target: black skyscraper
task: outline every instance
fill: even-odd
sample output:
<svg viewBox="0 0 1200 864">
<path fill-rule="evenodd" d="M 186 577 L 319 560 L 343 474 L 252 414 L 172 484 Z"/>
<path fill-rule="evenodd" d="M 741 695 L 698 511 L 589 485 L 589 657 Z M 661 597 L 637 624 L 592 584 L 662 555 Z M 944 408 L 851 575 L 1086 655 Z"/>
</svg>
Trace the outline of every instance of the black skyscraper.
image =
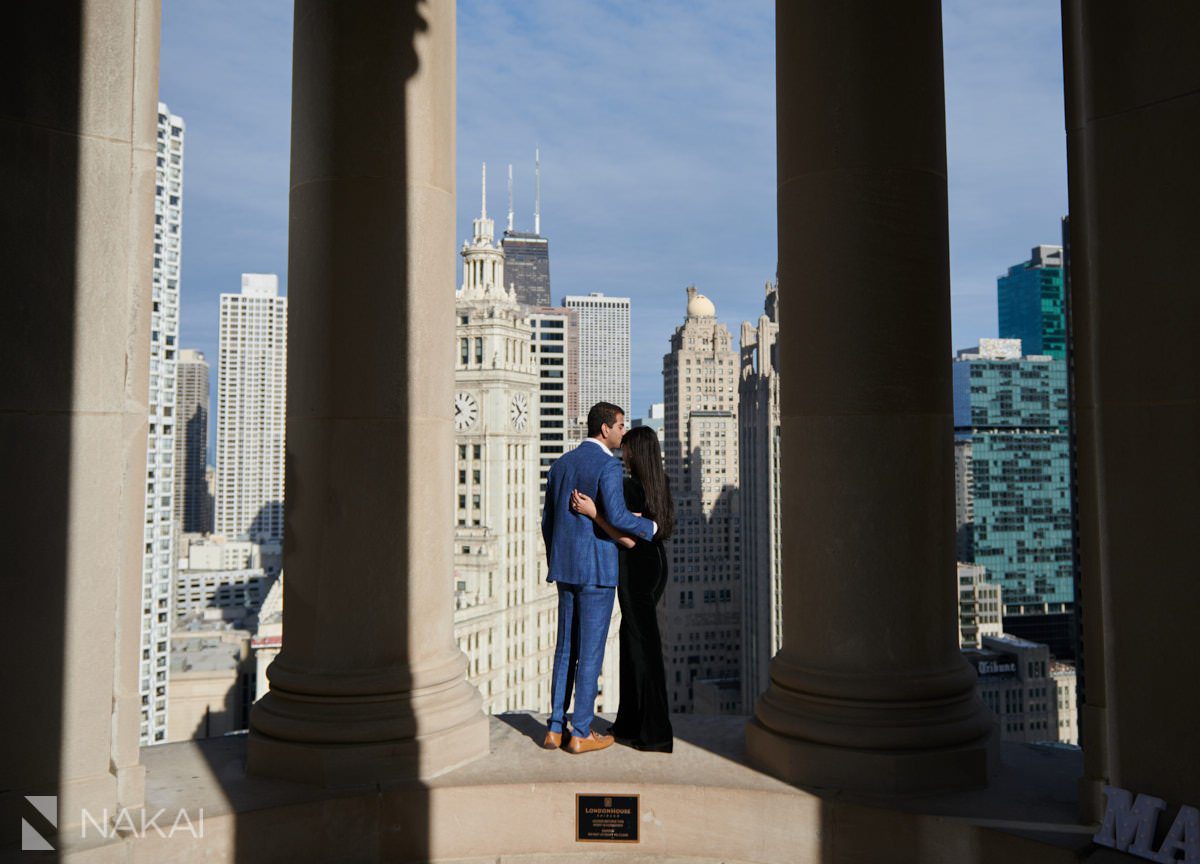
<svg viewBox="0 0 1200 864">
<path fill-rule="evenodd" d="M 505 230 L 501 243 L 505 256 L 504 271 L 506 284 L 515 286 L 517 300 L 521 303 L 533 306 L 551 306 L 548 240 L 536 233 Z"/>
</svg>

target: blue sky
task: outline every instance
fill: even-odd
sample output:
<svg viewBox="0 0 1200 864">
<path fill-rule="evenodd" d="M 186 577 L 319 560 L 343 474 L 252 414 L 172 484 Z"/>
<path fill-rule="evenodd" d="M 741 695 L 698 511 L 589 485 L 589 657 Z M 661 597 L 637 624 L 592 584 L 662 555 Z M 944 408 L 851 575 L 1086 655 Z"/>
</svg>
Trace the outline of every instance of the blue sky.
<svg viewBox="0 0 1200 864">
<path fill-rule="evenodd" d="M 489 210 L 501 228 L 506 208 L 505 166 L 514 164 L 517 229 L 532 229 L 534 147 L 542 156 L 542 231 L 550 239 L 552 296 L 598 291 L 632 297 L 633 416 L 661 397 L 661 364 L 670 334 L 682 319 L 685 286 L 695 284 L 715 302 L 719 317 L 734 330 L 761 312 L 762 287 L 776 269 L 773 3 L 762 0 L 656 0 L 652 3 L 587 0 L 462 0 L 458 4 L 458 236 L 452 257 L 478 211 L 480 162 L 489 164 Z M 164 5 L 159 97 L 188 124 L 185 155 L 181 343 L 216 358 L 218 294 L 238 290 L 241 272 L 276 272 L 286 287 L 291 40 L 291 4 L 277 0 L 170 0 Z M 959 348 L 996 333 L 995 278 L 1036 244 L 1059 242 L 1059 220 L 1067 209 L 1059 4 L 1053 0 L 948 0 L 943 4 L 954 345 Z"/>
</svg>

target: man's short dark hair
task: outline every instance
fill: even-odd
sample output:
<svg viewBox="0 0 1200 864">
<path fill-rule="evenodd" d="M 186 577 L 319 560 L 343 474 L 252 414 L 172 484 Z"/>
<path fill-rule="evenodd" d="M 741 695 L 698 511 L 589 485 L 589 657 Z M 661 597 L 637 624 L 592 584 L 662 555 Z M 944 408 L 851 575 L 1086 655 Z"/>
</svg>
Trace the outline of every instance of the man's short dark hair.
<svg viewBox="0 0 1200 864">
<path fill-rule="evenodd" d="M 617 415 L 625 415 L 623 409 L 614 404 L 606 402 L 598 402 L 590 409 L 587 420 L 588 437 L 596 437 L 602 434 L 602 425 L 615 426 Z"/>
</svg>

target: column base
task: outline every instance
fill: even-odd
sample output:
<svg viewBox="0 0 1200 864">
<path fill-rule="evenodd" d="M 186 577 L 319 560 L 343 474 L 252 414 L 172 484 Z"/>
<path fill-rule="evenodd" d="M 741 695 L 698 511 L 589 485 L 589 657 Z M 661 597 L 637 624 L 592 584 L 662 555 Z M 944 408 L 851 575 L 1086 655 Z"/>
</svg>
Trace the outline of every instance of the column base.
<svg viewBox="0 0 1200 864">
<path fill-rule="evenodd" d="M 957 746 L 918 750 L 876 750 L 837 746 L 788 736 L 769 729 L 756 718 L 751 718 L 746 727 L 746 755 L 751 763 L 787 782 L 803 786 L 829 788 L 867 794 L 894 795 L 970 789 L 986 787 L 990 775 L 998 764 L 998 741 L 994 731 L 979 740 Z"/>
<path fill-rule="evenodd" d="M 348 787 L 429 779 L 489 753 L 488 718 L 482 713 L 480 692 L 465 679 L 465 656 L 456 650 L 421 668 L 401 667 L 362 671 L 355 674 L 299 673 L 284 663 L 282 653 L 267 671 L 272 688 L 251 708 L 246 773 L 331 787 Z"/>
<path fill-rule="evenodd" d="M 455 726 L 424 735 L 390 741 L 336 744 L 280 740 L 251 729 L 247 741 L 247 773 L 334 788 L 429 779 L 486 755 L 489 751 L 488 718 L 480 712 Z"/>
</svg>

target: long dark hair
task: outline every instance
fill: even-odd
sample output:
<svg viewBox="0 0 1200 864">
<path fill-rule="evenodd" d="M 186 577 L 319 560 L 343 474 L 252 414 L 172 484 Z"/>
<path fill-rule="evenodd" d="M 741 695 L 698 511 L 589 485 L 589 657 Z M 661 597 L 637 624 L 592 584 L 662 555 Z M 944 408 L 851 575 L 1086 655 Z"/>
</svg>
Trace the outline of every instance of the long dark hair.
<svg viewBox="0 0 1200 864">
<path fill-rule="evenodd" d="M 671 535 L 674 525 L 674 506 L 667 477 L 663 468 L 661 451 L 655 430 L 647 425 L 632 428 L 624 437 L 621 446 L 632 477 L 642 483 L 646 496 L 646 516 L 659 524 L 656 539 L 664 540 Z"/>
</svg>

